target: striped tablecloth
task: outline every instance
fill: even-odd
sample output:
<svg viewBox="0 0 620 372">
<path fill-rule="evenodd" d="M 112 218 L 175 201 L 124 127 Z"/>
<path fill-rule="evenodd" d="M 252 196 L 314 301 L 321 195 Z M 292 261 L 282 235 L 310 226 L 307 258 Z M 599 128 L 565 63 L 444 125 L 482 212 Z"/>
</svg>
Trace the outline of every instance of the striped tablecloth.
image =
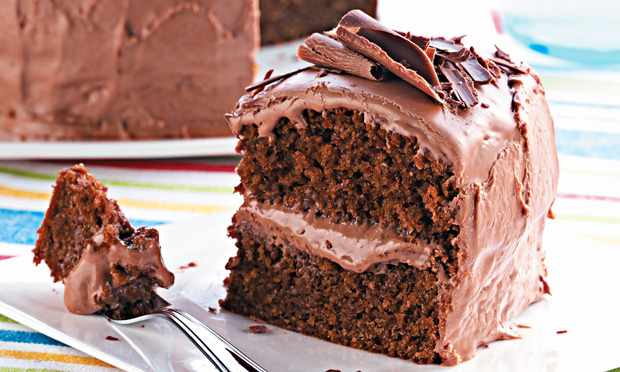
<svg viewBox="0 0 620 372">
<path fill-rule="evenodd" d="M 541 70 L 556 124 L 557 144 L 560 155 L 561 174 L 558 197 L 553 208 L 558 220 L 571 232 L 601 243 L 620 247 L 620 77 L 601 73 L 552 72 Z M 240 204 L 241 197 L 232 193 L 238 182 L 234 169 L 238 157 L 175 160 L 113 161 L 85 161 L 92 173 L 109 187 L 109 195 L 117 200 L 128 218 L 137 226 L 147 225 L 154 226 L 175 221 L 191 220 L 201 216 L 235 208 Z M 72 165 L 76 161 L 0 161 L 0 261 L 19 255 L 29 255 L 50 196 L 51 186 L 59 169 Z M 12 321 L 0 315 L 0 371 L 106 371 L 114 368 Z"/>
</svg>

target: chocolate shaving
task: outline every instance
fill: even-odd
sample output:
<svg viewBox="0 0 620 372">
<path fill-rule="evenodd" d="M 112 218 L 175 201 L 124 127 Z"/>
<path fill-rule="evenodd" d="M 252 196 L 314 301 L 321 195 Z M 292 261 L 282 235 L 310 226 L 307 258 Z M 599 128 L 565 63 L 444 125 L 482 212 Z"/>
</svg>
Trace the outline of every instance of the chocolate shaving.
<svg viewBox="0 0 620 372">
<path fill-rule="evenodd" d="M 451 40 L 448 40 L 442 37 L 432 38 L 429 44 L 430 47 L 447 52 L 452 53 L 456 53 L 462 50 L 462 49 L 466 49 L 464 46 L 455 44 L 455 42 Z"/>
<path fill-rule="evenodd" d="M 322 34 L 314 33 L 305 40 L 305 44 L 300 45 L 297 52 L 297 57 L 305 61 L 312 63 L 316 65 L 344 71 L 350 74 L 371 80 L 377 81 L 382 79 L 383 71 L 376 63 L 328 36 Z"/>
<path fill-rule="evenodd" d="M 393 31 L 395 32 L 401 36 L 407 39 L 415 44 L 421 49 L 425 52 L 428 47 L 431 39 L 421 36 L 413 35 L 409 32 Z"/>
<path fill-rule="evenodd" d="M 428 57 L 431 62 L 434 62 L 435 52 L 436 54 L 436 49 L 432 48 L 427 48 L 425 51 Z"/>
<path fill-rule="evenodd" d="M 314 66 L 308 66 L 303 68 L 287 73 L 266 79 L 262 81 L 253 84 L 245 88 L 246 92 L 251 92 L 257 89 L 262 89 L 266 86 L 280 80 L 285 79 L 292 76 L 304 71 L 308 70 Z"/>
<path fill-rule="evenodd" d="M 513 63 L 500 59 L 492 59 L 493 62 L 501 67 L 505 67 L 505 68 L 509 69 L 510 72 L 516 72 L 524 74 L 527 74 L 527 70 L 523 69 L 522 67 L 518 66 Z"/>
<path fill-rule="evenodd" d="M 273 75 L 274 69 L 271 69 L 267 71 L 264 76 L 263 80 L 267 80 L 268 79 Z"/>
<path fill-rule="evenodd" d="M 438 52 L 438 55 L 445 59 L 455 63 L 463 62 L 467 61 L 470 57 L 470 53 L 466 48 L 462 48 L 462 49 L 456 52 L 448 52 L 440 49 L 440 52 Z"/>
<path fill-rule="evenodd" d="M 505 60 L 511 63 L 512 63 L 512 61 L 508 53 L 507 53 L 502 50 L 496 45 L 494 45 L 496 49 L 495 55 L 497 58 Z"/>
<path fill-rule="evenodd" d="M 488 64 L 488 69 L 493 76 L 494 78 L 499 79 L 501 76 L 501 70 L 494 62 L 490 60 L 486 60 L 487 66 Z"/>
<path fill-rule="evenodd" d="M 445 63 L 439 66 L 441 72 L 452 85 L 452 88 L 458 100 L 467 108 L 475 106 L 478 102 L 477 93 L 474 87 L 473 81 L 455 65 L 448 61 L 445 62 Z"/>
<path fill-rule="evenodd" d="M 439 86 L 439 81 L 433 65 L 428 56 L 419 46 L 395 32 L 387 28 L 360 10 L 353 10 L 345 15 L 340 22 L 335 32 L 339 40 L 348 47 L 375 61 L 385 68 L 428 95 L 436 101 L 441 103 L 441 99 L 432 86 Z"/>
<path fill-rule="evenodd" d="M 465 70 L 467 73 L 475 83 L 484 84 L 489 83 L 493 78 L 493 77 L 487 68 L 479 63 L 479 57 L 473 48 L 469 50 L 461 45 L 457 45 L 456 42 L 460 42 L 464 36 L 451 40 L 447 40 L 444 38 L 433 38 L 431 41 L 430 46 L 439 49 L 438 55 L 444 59 L 454 63 L 459 67 Z"/>
<path fill-rule="evenodd" d="M 454 37 L 449 40 L 453 42 L 456 44 L 463 45 L 462 40 L 468 35 L 462 35 L 460 36 Z"/>
<path fill-rule="evenodd" d="M 490 72 L 479 63 L 478 58 L 474 55 L 467 60 L 461 63 L 461 65 L 473 80 L 476 83 L 485 84 L 491 81 L 493 77 Z"/>
</svg>

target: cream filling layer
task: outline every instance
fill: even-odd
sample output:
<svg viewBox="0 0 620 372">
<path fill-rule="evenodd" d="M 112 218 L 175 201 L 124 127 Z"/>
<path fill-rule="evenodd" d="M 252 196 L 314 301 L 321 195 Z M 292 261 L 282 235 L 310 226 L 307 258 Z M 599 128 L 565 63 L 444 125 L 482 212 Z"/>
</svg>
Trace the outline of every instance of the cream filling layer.
<svg viewBox="0 0 620 372">
<path fill-rule="evenodd" d="M 320 256 L 338 264 L 344 269 L 359 273 L 375 268 L 377 264 L 392 263 L 404 263 L 420 269 L 430 268 L 430 257 L 433 251 L 440 247 L 436 244 L 423 241 L 412 243 L 404 241 L 394 229 L 387 229 L 375 224 L 334 224 L 327 218 L 317 217 L 311 212 L 293 212 L 283 207 L 258 202 L 254 200 L 247 200 L 237 213 L 237 221 L 247 221 L 261 228 L 265 235 L 274 237 L 277 244 L 282 245 L 284 250 L 289 244 L 301 250 Z"/>
</svg>

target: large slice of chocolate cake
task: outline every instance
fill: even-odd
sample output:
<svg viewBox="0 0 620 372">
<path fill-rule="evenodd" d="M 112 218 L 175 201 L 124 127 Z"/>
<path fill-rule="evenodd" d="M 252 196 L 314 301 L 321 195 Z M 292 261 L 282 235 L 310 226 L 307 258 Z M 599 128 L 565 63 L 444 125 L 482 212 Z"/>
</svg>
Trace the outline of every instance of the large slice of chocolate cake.
<svg viewBox="0 0 620 372">
<path fill-rule="evenodd" d="M 542 238 L 545 219 L 555 198 L 559 175 L 553 123 L 539 78 L 526 64 L 513 62 L 505 52 L 481 54 L 463 44 L 461 39 L 425 38 L 389 29 L 355 10 L 344 17 L 336 29 L 326 34 L 315 34 L 300 47 L 299 56 L 317 65 L 286 77 L 255 85 L 227 118 L 239 141 L 237 150 L 244 155 L 238 169 L 244 201 L 234 218 L 228 233 L 237 240 L 238 254 L 226 265 L 231 271 L 227 297 L 221 303 L 226 309 L 330 341 L 421 363 L 455 364 L 473 357 L 478 346 L 496 340 L 519 337 L 514 320 L 525 308 L 548 292 Z"/>
<path fill-rule="evenodd" d="M 114 319 L 130 318 L 148 313 L 165 304 L 153 289 L 157 286 L 166 288 L 174 284 L 174 275 L 165 268 L 162 260 L 157 230 L 142 227 L 135 230 L 122 213 L 116 201 L 107 198 L 107 188 L 97 180 L 80 164 L 60 171 L 49 206 L 38 232 L 39 236 L 34 249 L 34 261 L 37 265 L 43 261 L 49 266 L 54 282 L 61 281 L 65 284 L 64 300 L 68 311 L 79 314 L 102 313 Z"/>
</svg>

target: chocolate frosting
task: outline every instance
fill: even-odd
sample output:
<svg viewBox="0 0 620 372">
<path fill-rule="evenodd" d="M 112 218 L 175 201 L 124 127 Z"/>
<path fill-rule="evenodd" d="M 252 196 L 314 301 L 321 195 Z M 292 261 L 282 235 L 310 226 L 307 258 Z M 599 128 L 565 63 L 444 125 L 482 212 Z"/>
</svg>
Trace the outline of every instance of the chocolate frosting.
<svg viewBox="0 0 620 372">
<path fill-rule="evenodd" d="M 373 81 L 348 74 L 326 73 L 306 70 L 267 86 L 263 91 L 242 96 L 236 109 L 228 118 L 231 128 L 238 136 L 243 126 L 257 123 L 260 135 L 276 140 L 272 132 L 281 117 L 287 117 L 296 127 L 305 128 L 304 110 L 324 111 L 341 107 L 359 111 L 366 122 L 403 135 L 416 138 L 422 151 L 449 165 L 454 172 L 454 181 L 460 191 L 449 207 L 455 211 L 455 222 L 461 230 L 454 243 L 459 249 L 458 273 L 453 276 L 438 275 L 439 294 L 446 305 L 436 350 L 446 358 L 445 364 L 454 364 L 473 357 L 477 346 L 494 340 L 518 337 L 514 321 L 527 305 L 540 299 L 547 290 L 541 238 L 545 220 L 557 190 L 558 166 L 553 124 L 540 80 L 528 67 L 524 73 L 511 69 L 496 71 L 491 62 L 480 57 L 493 75 L 494 84 L 476 84 L 475 93 L 480 103 L 465 110 L 435 103 L 416 87 L 387 72 L 381 81 Z M 300 248 L 330 259 L 345 268 L 356 271 L 370 269 L 369 262 L 381 262 L 381 244 L 390 241 L 379 234 L 367 236 L 364 228 L 307 220 L 309 216 L 282 212 L 281 208 L 274 206 L 272 211 L 251 202 L 252 195 L 245 195 L 246 201 L 238 216 L 269 229 L 289 231 L 284 235 Z M 415 245 L 397 260 L 422 268 L 420 252 L 437 249 L 431 241 L 426 247 Z M 331 253 L 321 241 L 321 233 L 329 240 L 333 235 L 346 236 L 349 242 L 364 242 L 338 250 L 333 243 Z M 312 222 L 317 230 L 314 239 L 295 231 Z M 344 251 L 359 250 L 353 255 Z"/>
<path fill-rule="evenodd" d="M 254 61 L 258 43 L 258 5 L 256 0 L 243 0 L 228 2 L 213 0 L 104 0 L 84 2 L 7 0 L 0 3 L 0 140 L 54 140 L 182 138 L 231 135 L 222 115 L 233 108 L 244 87 L 252 82 L 256 67 Z"/>
<path fill-rule="evenodd" d="M 138 250 L 127 247 L 123 241 L 117 238 L 115 243 L 103 246 L 104 238 L 104 233 L 103 229 L 92 237 L 92 242 L 90 242 L 82 253 L 80 259 L 64 281 L 65 286 L 64 299 L 65 305 L 70 312 L 83 315 L 90 314 L 103 310 L 103 305 L 97 302 L 104 292 L 108 292 L 115 287 L 114 280 L 111 270 L 114 266 L 119 265 L 123 267 L 132 267 L 153 277 L 159 286 L 165 288 L 170 287 L 174 282 L 174 275 L 165 268 L 161 255 L 157 231 L 152 230 L 148 233 L 156 237 L 149 240 L 144 249 Z M 114 304 L 108 304 L 115 308 Z"/>
</svg>

